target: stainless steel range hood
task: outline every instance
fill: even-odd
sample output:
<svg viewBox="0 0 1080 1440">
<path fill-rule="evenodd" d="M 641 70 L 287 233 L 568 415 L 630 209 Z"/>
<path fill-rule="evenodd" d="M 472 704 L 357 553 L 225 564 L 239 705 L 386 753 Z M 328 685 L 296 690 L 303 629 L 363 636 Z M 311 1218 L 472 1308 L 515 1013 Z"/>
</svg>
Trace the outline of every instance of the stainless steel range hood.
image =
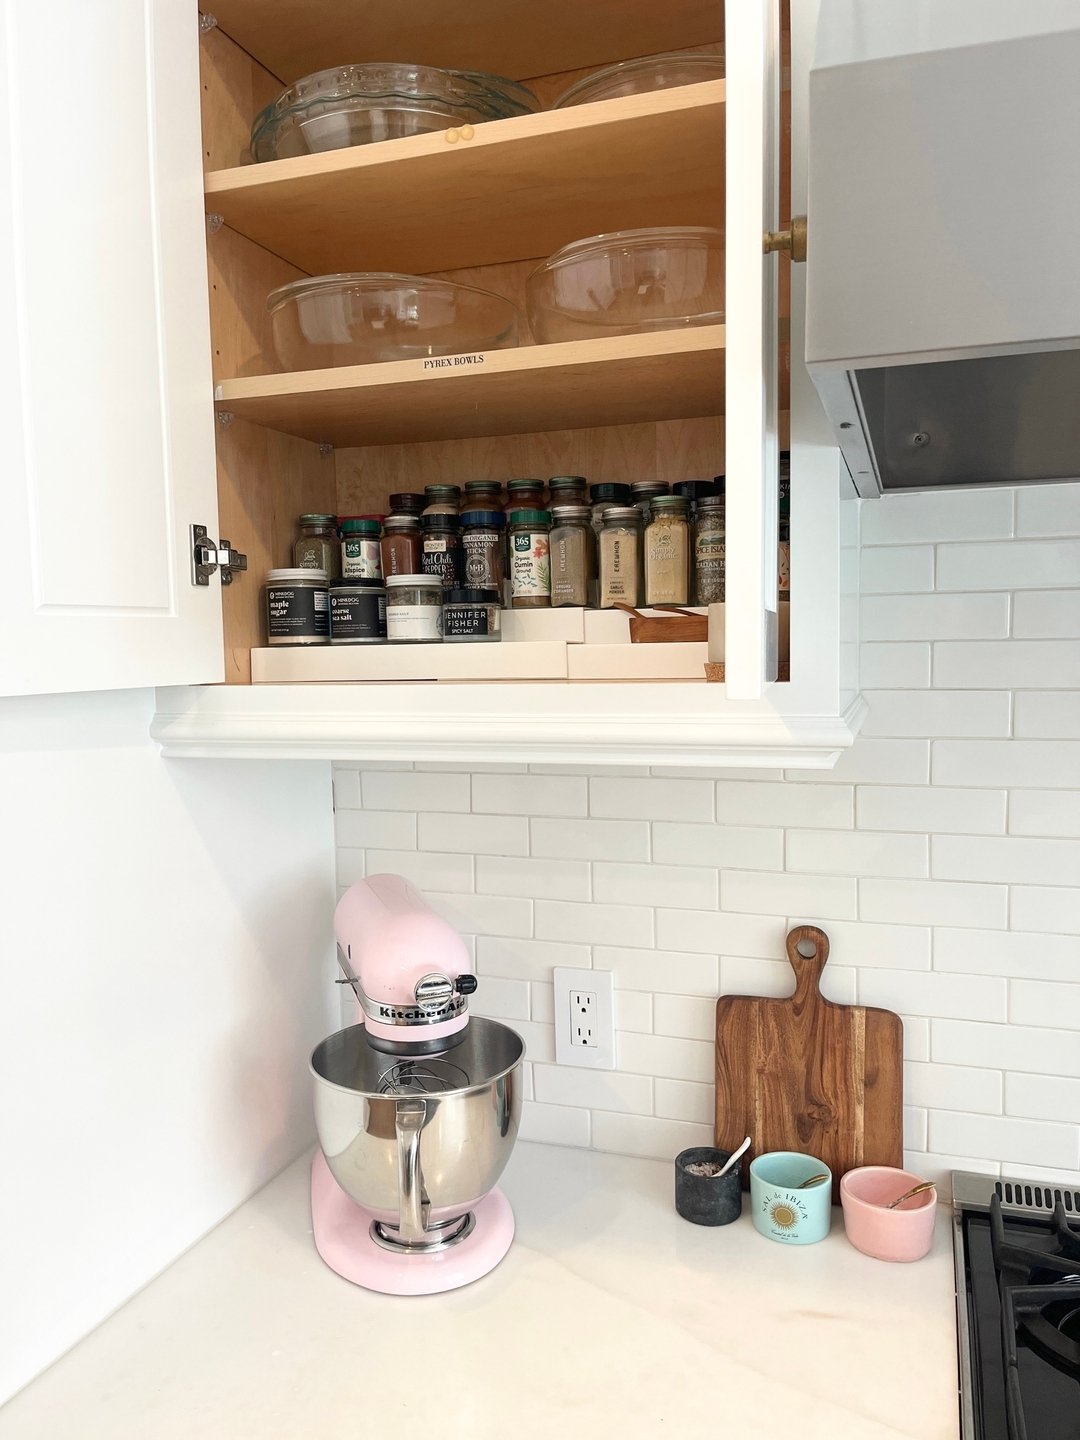
<svg viewBox="0 0 1080 1440">
<path fill-rule="evenodd" d="M 807 310 L 807 361 L 859 493 L 869 496 L 921 489 L 1080 478 L 1080 0 L 821 0 L 810 96 Z"/>
</svg>

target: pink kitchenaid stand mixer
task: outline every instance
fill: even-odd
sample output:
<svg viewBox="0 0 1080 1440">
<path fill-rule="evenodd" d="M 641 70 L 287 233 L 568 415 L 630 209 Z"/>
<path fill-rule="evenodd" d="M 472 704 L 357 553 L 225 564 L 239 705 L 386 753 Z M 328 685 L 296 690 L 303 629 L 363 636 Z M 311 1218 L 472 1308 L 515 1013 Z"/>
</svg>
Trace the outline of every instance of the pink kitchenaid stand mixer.
<svg viewBox="0 0 1080 1440">
<path fill-rule="evenodd" d="M 463 940 L 401 876 L 377 875 L 352 885 L 336 907 L 335 924 L 341 966 L 358 1000 L 358 1022 L 322 1040 L 311 1057 L 319 1147 L 312 1164 L 312 1218 L 316 1248 L 326 1263 L 344 1278 L 373 1290 L 400 1295 L 429 1294 L 456 1288 L 489 1273 L 506 1254 L 514 1234 L 513 1213 L 496 1183 L 512 1151 L 520 1118 L 523 1041 L 510 1027 L 468 1014 L 468 996 L 478 988 Z"/>
</svg>

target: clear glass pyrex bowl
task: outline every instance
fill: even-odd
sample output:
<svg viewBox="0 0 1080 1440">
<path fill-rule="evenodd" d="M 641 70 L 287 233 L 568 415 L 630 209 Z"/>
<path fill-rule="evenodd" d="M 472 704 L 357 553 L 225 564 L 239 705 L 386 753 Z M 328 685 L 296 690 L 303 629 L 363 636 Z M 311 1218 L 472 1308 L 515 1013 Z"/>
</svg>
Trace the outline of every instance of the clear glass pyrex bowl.
<svg viewBox="0 0 1080 1440">
<path fill-rule="evenodd" d="M 508 301 L 488 291 L 429 277 L 380 272 L 360 272 L 311 277 L 293 282 L 270 293 L 267 303 L 275 348 L 284 370 L 302 370 L 448 355 L 516 346 L 518 338 L 519 310 Z"/>
<path fill-rule="evenodd" d="M 443 130 L 465 123 L 477 123 L 536 112 L 541 104 L 528 88 L 498 76 L 407 64 L 370 63 L 326 69 L 295 82 L 257 116 L 251 132 L 251 153 L 257 163 Z"/>
<path fill-rule="evenodd" d="M 724 235 L 712 227 L 663 227 L 607 233 L 579 240 L 562 248 L 530 274 L 526 282 L 526 304 L 533 337 L 539 344 L 722 323 L 724 318 Z"/>
<path fill-rule="evenodd" d="M 552 108 L 567 107 L 631 95 L 635 95 L 723 78 L 725 74 L 723 55 L 674 52 L 625 61 L 596 72 L 575 83 L 554 101 Z"/>
</svg>

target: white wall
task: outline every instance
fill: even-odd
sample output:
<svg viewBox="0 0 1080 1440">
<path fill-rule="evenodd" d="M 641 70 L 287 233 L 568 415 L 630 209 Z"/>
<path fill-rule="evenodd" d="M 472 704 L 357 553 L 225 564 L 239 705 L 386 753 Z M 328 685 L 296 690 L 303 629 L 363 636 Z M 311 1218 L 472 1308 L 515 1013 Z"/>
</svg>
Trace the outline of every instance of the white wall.
<svg viewBox="0 0 1080 1440">
<path fill-rule="evenodd" d="M 313 1137 L 306 1063 L 310 1047 L 326 1030 L 331 999 L 333 870 L 329 767 L 318 763 L 273 764 L 164 761 L 147 738 L 153 694 L 132 692 L 0 700 L 0 801 L 3 817 L 0 902 L 0 1402 L 136 1291 L 305 1147 Z"/>
<path fill-rule="evenodd" d="M 863 507 L 862 672 L 871 711 L 862 736 L 832 773 L 618 771 L 536 766 L 454 771 L 429 765 L 335 769 L 339 886 L 378 869 L 408 874 L 475 942 L 482 1009 L 517 1026 L 530 1055 L 524 1134 L 536 1139 L 662 1157 L 710 1138 L 713 1004 L 718 993 L 784 994 L 791 988 L 782 939 L 792 921 L 816 920 L 833 939 L 826 991 L 835 999 L 888 1006 L 904 1016 L 907 1057 L 907 1142 L 912 1168 L 936 1177 L 955 1167 L 1078 1180 L 1080 1139 L 1080 485 L 889 498 Z M 558 964 L 611 969 L 617 986 L 618 1071 L 579 1071 L 553 1065 L 551 966 Z"/>
</svg>

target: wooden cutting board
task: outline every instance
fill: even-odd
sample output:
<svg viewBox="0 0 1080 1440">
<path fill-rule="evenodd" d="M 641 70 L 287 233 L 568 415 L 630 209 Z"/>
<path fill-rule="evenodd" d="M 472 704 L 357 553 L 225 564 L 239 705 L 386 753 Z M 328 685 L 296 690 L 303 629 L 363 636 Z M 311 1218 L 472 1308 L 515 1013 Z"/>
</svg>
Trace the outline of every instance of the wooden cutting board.
<svg viewBox="0 0 1080 1440">
<path fill-rule="evenodd" d="M 902 1020 L 892 1012 L 875 1008 L 836 1004 L 824 998 L 818 985 L 829 954 L 828 936 L 815 926 L 800 926 L 788 934 L 785 948 L 797 981 L 794 995 L 784 999 L 722 995 L 716 1008 L 716 1145 L 733 1151 L 749 1133 L 753 1142 L 742 1162 L 744 1187 L 749 1184 L 749 1162 L 757 1155 L 778 1149 L 804 1152 L 827 1162 L 834 1175 L 834 1202 L 839 1200 L 839 1180 L 847 1170 L 864 1164 L 903 1165 L 902 1096 Z"/>
</svg>

